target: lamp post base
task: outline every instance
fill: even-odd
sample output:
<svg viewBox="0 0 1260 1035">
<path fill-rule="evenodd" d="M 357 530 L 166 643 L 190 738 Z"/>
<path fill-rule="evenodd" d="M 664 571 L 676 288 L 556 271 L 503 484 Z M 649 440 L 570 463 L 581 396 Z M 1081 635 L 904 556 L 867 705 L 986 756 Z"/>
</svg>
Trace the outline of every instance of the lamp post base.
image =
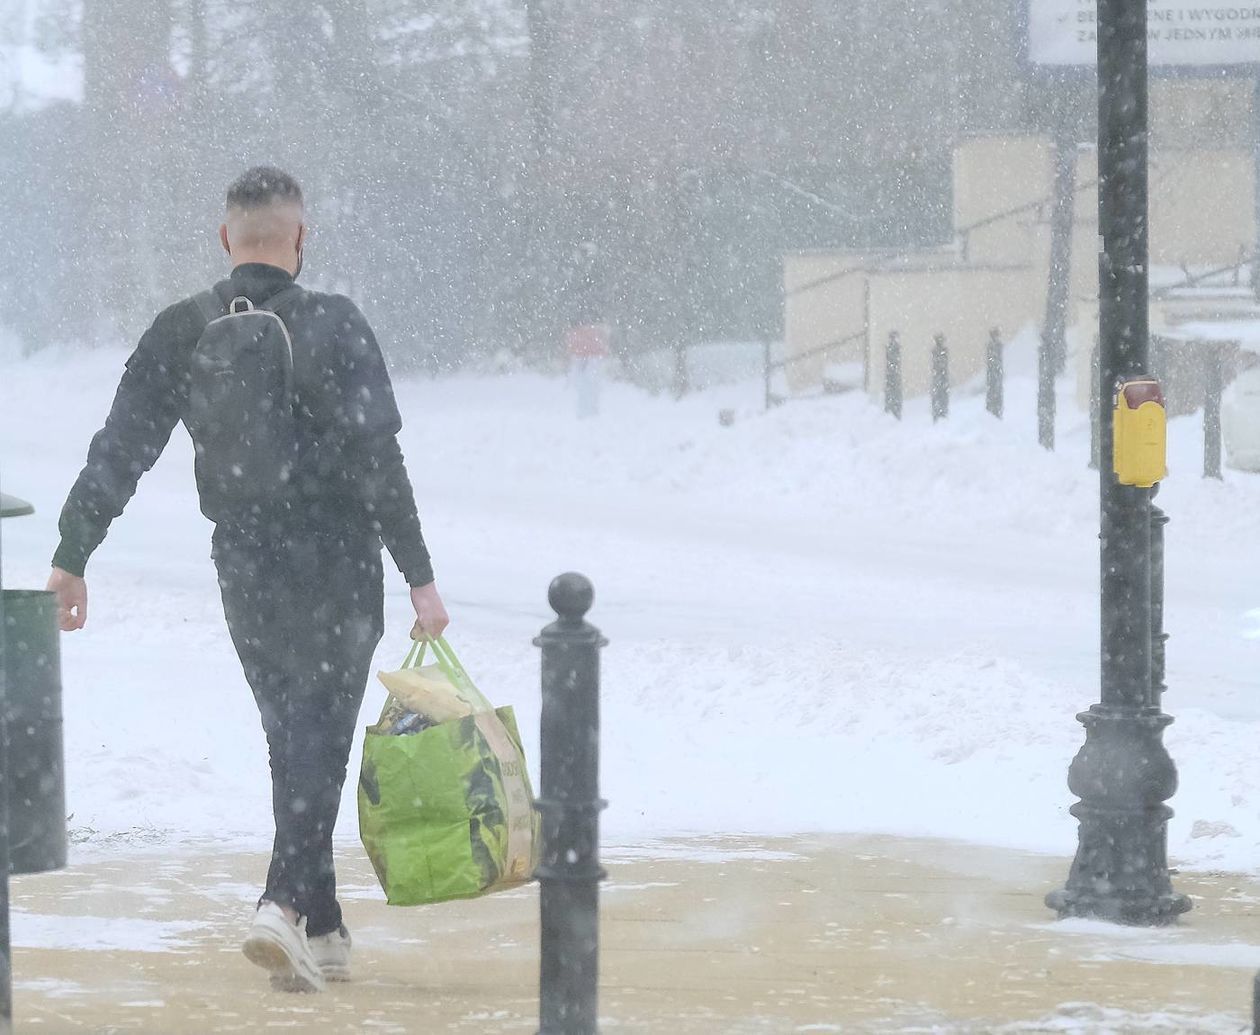
<svg viewBox="0 0 1260 1035">
<path fill-rule="evenodd" d="M 1057 912 L 1060 919 L 1079 918 L 1100 920 L 1121 925 L 1153 927 L 1165 926 L 1175 923 L 1178 917 L 1192 908 L 1190 900 L 1186 896 L 1172 892 L 1157 899 L 1141 901 L 1076 893 L 1069 889 L 1061 889 L 1049 893 L 1045 899 L 1046 905 Z"/>
<path fill-rule="evenodd" d="M 1131 926 L 1165 926 L 1192 907 L 1189 897 L 1173 891 L 1166 862 L 1166 822 L 1172 811 L 1165 806 L 1128 812 L 1121 810 L 1093 810 L 1079 804 L 1071 810 L 1081 821 L 1080 844 L 1065 887 L 1048 893 L 1044 903 L 1062 919 L 1071 917 L 1094 919 Z"/>
<path fill-rule="evenodd" d="M 1158 926 L 1170 923 L 1192 907 L 1189 898 L 1172 890 L 1167 860 L 1167 822 L 1174 812 L 1163 803 L 1176 791 L 1176 770 L 1162 740 L 1163 729 L 1173 721 L 1157 709 L 1095 706 L 1078 717 L 1086 729 L 1086 740 L 1069 771 L 1069 787 L 1081 800 L 1069 810 L 1079 821 L 1079 844 L 1065 888 L 1047 894 L 1045 901 L 1061 917 L 1085 917 L 1132 925 Z"/>
</svg>

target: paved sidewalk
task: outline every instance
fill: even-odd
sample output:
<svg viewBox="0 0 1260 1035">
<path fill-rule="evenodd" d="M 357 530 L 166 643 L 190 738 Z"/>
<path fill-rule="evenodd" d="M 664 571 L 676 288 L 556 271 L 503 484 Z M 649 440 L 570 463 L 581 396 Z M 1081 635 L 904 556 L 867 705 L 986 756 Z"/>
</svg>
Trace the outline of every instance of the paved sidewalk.
<svg viewBox="0 0 1260 1035">
<path fill-rule="evenodd" d="M 937 842 L 837 837 L 759 841 L 730 839 L 659 843 L 607 852 L 611 878 L 603 891 L 602 1032 L 710 1033 L 851 1032 L 1242 1032 L 1249 1016 L 1251 976 L 1260 966 L 1260 882 L 1229 875 L 1177 877 L 1177 888 L 1194 896 L 1196 909 L 1177 928 L 1151 931 L 1052 920 L 1040 897 L 1066 876 L 1068 860 Z M 207 846 L 184 846 L 161 854 L 151 849 L 14 882 L 15 1018 L 18 1032 L 149 1032 L 170 1035 L 228 1032 L 537 1032 L 537 893 L 528 888 L 473 902 L 407 910 L 385 907 L 363 854 L 347 845 L 339 860 L 360 980 L 315 997 L 275 993 L 237 948 L 267 860 L 260 855 L 217 854 Z"/>
</svg>

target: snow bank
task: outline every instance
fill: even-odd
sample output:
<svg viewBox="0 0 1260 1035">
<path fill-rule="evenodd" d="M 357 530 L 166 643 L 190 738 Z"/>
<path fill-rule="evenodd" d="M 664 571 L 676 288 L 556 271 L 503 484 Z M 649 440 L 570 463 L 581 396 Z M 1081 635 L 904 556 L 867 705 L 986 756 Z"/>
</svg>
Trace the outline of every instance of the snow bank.
<svg viewBox="0 0 1260 1035">
<path fill-rule="evenodd" d="M 0 104 L 11 110 L 22 112 L 38 109 L 54 101 L 82 101 L 82 59 L 76 55 L 51 55 L 34 46 L 25 44 L 0 44 L 0 69 L 4 69 L 6 74 L 0 78 Z"/>
<path fill-rule="evenodd" d="M 584 570 L 598 585 L 594 619 L 613 641 L 604 656 L 604 782 L 609 836 L 621 839 L 686 832 L 872 831 L 950 837 L 1038 850 L 1071 852 L 1076 836 L 1064 774 L 1083 732 L 1072 716 L 1097 697 L 1097 474 L 1088 470 L 1088 422 L 1064 395 L 1057 453 L 1035 445 L 1034 383 L 1020 376 L 1009 385 L 1006 422 L 993 421 L 976 394 L 957 395 L 950 421 L 934 426 L 920 400 L 898 425 L 859 395 L 797 402 L 762 416 L 755 384 L 717 388 L 677 403 L 613 385 L 599 420 L 578 423 L 564 382 L 521 376 L 401 382 L 406 448 L 460 653 L 490 696 L 516 706 L 536 766 L 538 657 L 529 641 L 546 620 L 545 586 L 558 571 Z M 227 640 L 208 554 L 208 527 L 196 512 L 188 438 L 181 431 L 91 565 L 91 625 L 63 642 L 72 823 L 87 842 L 232 836 L 256 843 L 269 834 L 265 752 L 253 705 Z M 1169 513 L 1170 746 L 1182 772 L 1170 842 L 1179 864 L 1252 870 L 1260 840 L 1260 777 L 1253 762 L 1260 722 L 1254 589 L 1260 478 L 1229 473 L 1222 484 L 1198 479 L 1201 425 L 1191 417 L 1172 425 L 1172 476 L 1159 498 Z M 7 584 L 39 584 L 55 543 L 55 514 L 108 403 L 125 354 L 109 352 L 41 354 L 0 367 L 0 463 L 6 488 L 35 501 L 40 515 L 4 524 Z M 377 660 L 384 667 L 401 660 L 407 623 L 405 589 L 396 577 L 388 587 L 389 634 Z M 354 758 L 341 834 L 352 838 Z M 371 721 L 383 695 L 371 688 L 362 719 Z M 719 427 L 718 410 L 734 409 L 735 426 Z"/>
</svg>

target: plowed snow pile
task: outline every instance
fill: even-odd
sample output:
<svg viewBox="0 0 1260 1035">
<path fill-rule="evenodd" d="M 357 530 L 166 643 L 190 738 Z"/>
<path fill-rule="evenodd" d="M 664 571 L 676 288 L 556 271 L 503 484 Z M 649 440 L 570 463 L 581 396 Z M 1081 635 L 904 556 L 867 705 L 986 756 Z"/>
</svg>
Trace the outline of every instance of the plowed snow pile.
<svg viewBox="0 0 1260 1035">
<path fill-rule="evenodd" d="M 604 656 L 603 765 L 607 829 L 615 838 L 696 831 L 874 831 L 935 835 L 1068 853 L 1076 844 L 1065 771 L 1083 736 L 1073 714 L 1097 699 L 1097 474 L 1087 469 L 1088 425 L 1071 395 L 1062 395 L 1058 452 L 1036 446 L 1032 381 L 1016 377 L 1008 388 L 1007 421 L 993 421 L 976 394 L 956 396 L 950 421 L 933 426 L 922 401 L 898 425 L 858 393 L 759 412 L 756 385 L 717 389 L 677 402 L 620 385 L 607 390 L 601 418 L 578 423 L 565 382 L 520 375 L 399 381 L 406 451 L 442 588 L 455 620 L 450 636 L 490 697 L 517 707 L 537 767 L 538 659 L 530 640 L 548 618 L 544 590 L 555 573 L 581 569 L 597 582 L 595 619 L 612 641 Z M 230 835 L 263 844 L 270 828 L 265 751 L 256 713 L 225 631 L 208 549 L 209 527 L 196 510 L 188 437 L 181 429 L 90 566 L 90 627 L 63 642 L 71 824 L 88 843 Z M 1201 423 L 1193 416 L 1172 423 L 1172 475 L 1159 499 L 1169 513 L 1169 744 L 1182 774 L 1170 834 L 1179 864 L 1252 869 L 1260 846 L 1260 644 L 1247 613 L 1260 605 L 1260 477 L 1229 472 L 1223 484 L 1200 480 Z M 106 411 L 126 353 L 105 350 L 5 358 L 0 369 L 0 468 L 6 489 L 33 500 L 38 516 L 4 523 L 6 585 L 43 585 L 59 506 Z M 405 586 L 397 575 L 388 584 L 389 632 L 377 660 L 383 668 L 401 660 L 407 627 Z M 363 722 L 379 711 L 381 691 L 370 687 Z M 347 807 L 339 835 L 354 837 L 354 809 Z M 735 426 L 719 427 L 717 411 L 735 408 Z"/>
</svg>

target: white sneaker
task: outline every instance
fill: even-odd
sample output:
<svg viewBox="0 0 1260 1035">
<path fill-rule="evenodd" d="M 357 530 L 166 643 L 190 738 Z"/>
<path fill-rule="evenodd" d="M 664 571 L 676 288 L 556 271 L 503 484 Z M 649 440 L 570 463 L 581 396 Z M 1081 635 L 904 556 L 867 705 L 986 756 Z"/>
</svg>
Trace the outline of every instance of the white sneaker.
<svg viewBox="0 0 1260 1035">
<path fill-rule="evenodd" d="M 305 992 L 324 991 L 326 986 L 324 978 L 313 955 L 305 933 L 305 919 L 296 924 L 288 919 L 281 907 L 271 902 L 264 902 L 257 910 L 252 926 L 242 946 L 243 953 L 251 962 L 270 972 L 272 986 L 286 991 Z"/>
<path fill-rule="evenodd" d="M 308 944 L 323 976 L 327 981 L 344 982 L 351 980 L 350 965 L 352 937 L 343 924 L 339 930 L 323 935 L 308 938 Z"/>
</svg>

